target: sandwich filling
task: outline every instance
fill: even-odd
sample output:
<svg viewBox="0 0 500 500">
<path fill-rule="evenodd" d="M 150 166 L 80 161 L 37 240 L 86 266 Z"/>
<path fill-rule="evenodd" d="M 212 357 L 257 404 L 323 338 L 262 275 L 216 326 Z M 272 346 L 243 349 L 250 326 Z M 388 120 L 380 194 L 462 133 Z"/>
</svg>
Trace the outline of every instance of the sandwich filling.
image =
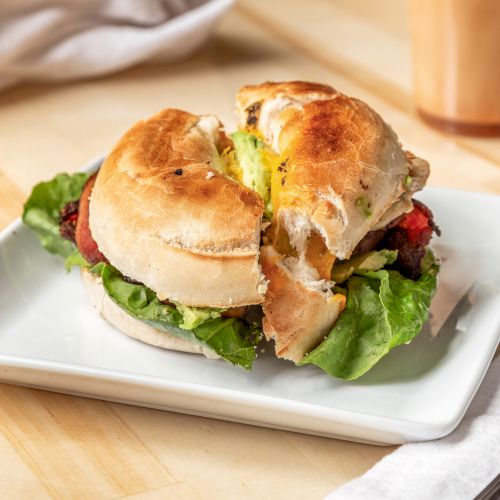
<svg viewBox="0 0 500 500">
<path fill-rule="evenodd" d="M 68 271 L 75 266 L 88 269 L 96 276 L 111 299 L 133 317 L 170 334 L 200 344 L 231 363 L 250 369 L 256 356 L 256 347 L 261 337 L 260 316 L 252 307 L 229 308 L 189 307 L 177 302 L 161 301 L 153 290 L 125 276 L 108 262 L 106 256 L 102 254 L 92 236 L 89 226 L 89 211 L 90 195 L 97 174 L 90 175 L 79 173 L 74 175 L 60 174 L 50 181 L 38 184 L 25 204 L 22 221 L 36 232 L 44 248 L 65 258 L 65 266 Z"/>
</svg>

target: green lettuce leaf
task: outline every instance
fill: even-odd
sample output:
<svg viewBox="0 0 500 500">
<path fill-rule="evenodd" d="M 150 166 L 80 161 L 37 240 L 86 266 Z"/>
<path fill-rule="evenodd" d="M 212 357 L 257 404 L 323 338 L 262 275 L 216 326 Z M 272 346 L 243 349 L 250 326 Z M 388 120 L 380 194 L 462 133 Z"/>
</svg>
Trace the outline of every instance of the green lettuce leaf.
<svg viewBox="0 0 500 500">
<path fill-rule="evenodd" d="M 347 280 L 347 303 L 344 311 L 326 339 L 316 348 L 305 356 L 298 364 L 315 364 L 334 377 L 351 380 L 359 377 L 365 373 L 394 347 L 411 341 L 421 330 L 423 325 L 428 318 L 430 304 L 436 290 L 439 267 L 429 250 L 424 262 L 424 271 L 419 280 L 415 281 L 405 278 L 398 272 L 393 270 L 365 271 L 357 270 L 353 276 Z"/>
<path fill-rule="evenodd" d="M 260 195 L 264 202 L 265 206 L 265 217 L 272 218 L 271 192 L 271 171 L 266 166 L 265 156 L 266 154 L 264 142 L 259 139 L 255 136 L 245 131 L 238 131 L 231 135 L 234 145 L 237 157 L 242 173 L 242 183 Z"/>
<path fill-rule="evenodd" d="M 73 175 L 59 174 L 50 181 L 40 183 L 35 186 L 29 198 L 25 203 L 22 218 L 25 224 L 35 231 L 39 238 L 43 247 L 50 252 L 66 257 L 74 253 L 75 247 L 71 242 L 61 237 L 59 231 L 59 212 L 69 202 L 78 200 L 81 195 L 84 185 L 90 174 L 78 173 Z"/>
<path fill-rule="evenodd" d="M 73 267 L 89 268 L 91 265 L 79 251 L 75 247 L 75 250 L 69 256 L 65 258 L 64 265 L 67 272 L 70 272 Z"/>
<path fill-rule="evenodd" d="M 216 352 L 220 357 L 233 364 L 250 370 L 256 355 L 256 346 L 260 338 L 260 332 L 254 327 L 248 327 L 243 321 L 233 318 L 212 317 L 209 312 L 207 317 L 191 330 L 186 329 L 187 322 L 191 321 L 191 317 L 182 315 L 186 306 L 181 307 L 182 312 L 172 305 L 162 303 L 152 290 L 141 284 L 137 284 L 126 281 L 119 271 L 109 264 L 100 263 L 90 270 L 101 275 L 104 288 L 112 300 L 134 318 L 138 319 L 158 329 L 166 331 L 176 336 L 202 345 Z M 220 316 L 220 310 L 214 310 Z"/>
</svg>

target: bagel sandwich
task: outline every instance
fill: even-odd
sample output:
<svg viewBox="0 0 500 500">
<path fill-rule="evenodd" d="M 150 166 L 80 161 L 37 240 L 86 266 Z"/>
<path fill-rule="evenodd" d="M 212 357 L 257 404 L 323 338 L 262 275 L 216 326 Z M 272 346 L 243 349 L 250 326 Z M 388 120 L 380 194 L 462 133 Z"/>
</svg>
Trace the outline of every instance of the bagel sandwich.
<svg viewBox="0 0 500 500">
<path fill-rule="evenodd" d="M 243 87 L 236 96 L 239 129 L 227 136 L 219 120 L 211 115 L 200 116 L 170 108 L 132 127 L 111 151 L 96 174 L 60 175 L 35 187 L 24 208 L 23 221 L 37 233 L 46 250 L 64 256 L 66 269 L 79 265 L 83 282 L 97 311 L 110 323 L 129 336 L 159 347 L 217 357 L 249 369 L 256 356 L 256 347 L 263 336 L 274 344 L 276 355 L 300 365 L 314 364 L 336 378 L 353 379 L 363 375 L 391 349 L 416 337 L 428 317 L 430 303 L 437 287 L 438 264 L 428 246 L 434 232 L 440 234 L 430 209 L 413 197 L 424 186 L 429 174 L 429 163 L 404 150 L 390 127 L 366 104 L 324 85 L 306 82 L 269 82 Z"/>
</svg>

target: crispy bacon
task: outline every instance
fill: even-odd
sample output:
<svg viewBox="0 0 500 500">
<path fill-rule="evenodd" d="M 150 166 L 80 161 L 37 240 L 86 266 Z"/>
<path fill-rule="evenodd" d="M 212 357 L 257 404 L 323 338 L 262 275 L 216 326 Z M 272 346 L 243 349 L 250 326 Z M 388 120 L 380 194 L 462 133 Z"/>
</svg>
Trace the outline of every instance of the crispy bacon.
<svg viewBox="0 0 500 500">
<path fill-rule="evenodd" d="M 411 212 L 399 217 L 380 230 L 369 232 L 357 246 L 353 255 L 373 250 L 386 248 L 398 251 L 398 258 L 393 267 L 410 279 L 418 279 L 421 273 L 421 262 L 425 253 L 425 249 L 432 237 L 433 233 L 441 234 L 439 227 L 435 224 L 431 210 L 424 203 L 412 199 L 414 208 Z"/>
<path fill-rule="evenodd" d="M 432 213 L 428 207 L 421 202 L 413 200 L 414 209 L 400 220 L 397 225 L 388 231 L 384 238 L 382 244 L 384 248 L 394 249 L 398 249 L 398 257 L 395 263 L 395 268 L 408 278 L 415 280 L 419 278 L 421 274 L 421 263 L 424 256 L 426 247 L 430 243 L 434 231 L 437 235 L 441 234 L 439 227 L 434 223 Z"/>
<path fill-rule="evenodd" d="M 222 317 L 233 318 L 241 318 L 245 316 L 247 311 L 247 307 L 245 306 L 241 306 L 243 307 L 238 307 L 230 308 L 225 311 L 221 314 Z"/>
<path fill-rule="evenodd" d="M 63 238 L 75 243 L 75 233 L 78 215 L 78 201 L 73 201 L 66 204 L 60 212 L 59 222 L 60 224 L 60 233 Z"/>
<path fill-rule="evenodd" d="M 353 252 L 353 256 L 373 250 L 379 248 L 380 244 L 383 240 L 388 231 L 399 223 L 405 215 L 401 215 L 389 223 L 384 227 L 380 229 L 373 231 L 368 232 L 362 240 L 358 244 Z"/>
</svg>

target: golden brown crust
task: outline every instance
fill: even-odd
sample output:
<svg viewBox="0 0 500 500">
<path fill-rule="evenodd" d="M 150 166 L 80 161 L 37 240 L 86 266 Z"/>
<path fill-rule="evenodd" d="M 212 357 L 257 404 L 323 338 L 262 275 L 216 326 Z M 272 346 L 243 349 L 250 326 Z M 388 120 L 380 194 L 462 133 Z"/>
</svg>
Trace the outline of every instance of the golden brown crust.
<svg viewBox="0 0 500 500">
<path fill-rule="evenodd" d="M 356 99 L 347 97 L 329 86 L 304 82 L 267 83 L 261 85 L 243 87 L 237 97 L 241 125 L 247 123 L 248 107 L 258 102 L 259 114 L 252 125 L 279 154 L 283 167 L 276 175 L 280 177 L 275 185 L 281 186 L 278 196 L 273 195 L 273 200 L 278 200 L 279 206 L 274 208 L 278 216 L 295 221 L 298 216 L 323 235 L 328 248 L 332 254 L 341 259 L 347 258 L 357 244 L 404 192 L 405 177 L 410 174 L 409 163 L 393 131 L 368 105 Z M 293 233 L 292 222 L 287 229 Z"/>
<path fill-rule="evenodd" d="M 261 263 L 263 271 L 269 283 L 263 308 L 264 313 L 263 328 L 266 339 L 275 339 L 275 348 L 277 356 L 297 362 L 301 360 L 305 354 L 318 345 L 328 333 L 342 309 L 344 302 L 338 296 L 328 297 L 320 291 L 308 288 L 291 274 L 283 264 L 283 258 L 270 246 L 264 246 L 261 250 Z"/>
<path fill-rule="evenodd" d="M 236 98 L 239 108 L 246 109 L 252 105 L 266 100 L 275 98 L 279 95 L 285 95 L 297 97 L 303 96 L 307 98 L 317 93 L 318 97 L 323 96 L 332 95 L 337 92 L 331 87 L 327 85 L 317 83 L 302 81 L 274 82 L 268 81 L 260 84 L 243 86 L 239 91 Z"/>
<path fill-rule="evenodd" d="M 258 252 L 263 204 L 259 196 L 249 189 L 236 183 L 218 170 L 219 162 L 218 148 L 223 147 L 224 136 L 219 121 L 210 116 L 200 117 L 179 110 L 167 109 L 146 121 L 140 122 L 127 132 L 107 158 L 100 170 L 92 193 L 90 207 L 90 228 L 99 248 L 114 266 L 127 276 L 145 284 L 154 290 L 160 297 L 176 300 L 186 305 L 224 307 L 260 303 L 263 298 L 259 286 L 261 279 L 258 263 Z"/>
</svg>

